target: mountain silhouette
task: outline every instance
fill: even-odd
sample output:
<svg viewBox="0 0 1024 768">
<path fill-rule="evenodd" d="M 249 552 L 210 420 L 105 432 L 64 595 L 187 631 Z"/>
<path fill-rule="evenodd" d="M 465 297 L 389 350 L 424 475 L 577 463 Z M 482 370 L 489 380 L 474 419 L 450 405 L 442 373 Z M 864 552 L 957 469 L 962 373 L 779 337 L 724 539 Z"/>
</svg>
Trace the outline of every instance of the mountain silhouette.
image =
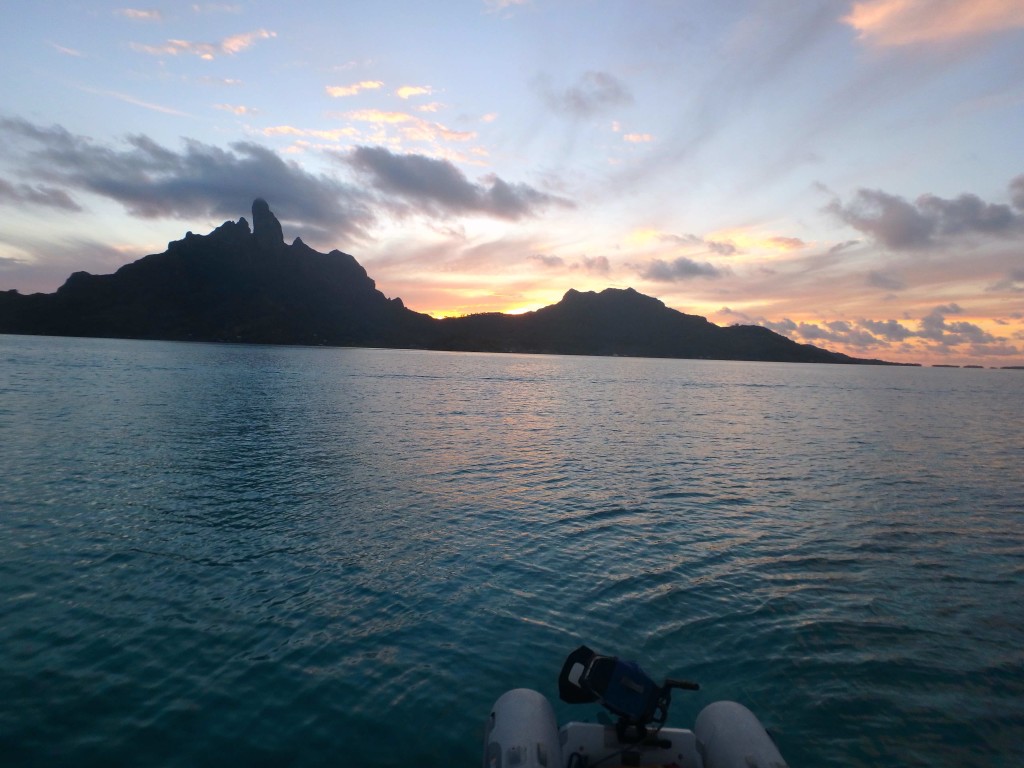
<svg viewBox="0 0 1024 768">
<path fill-rule="evenodd" d="M 411 348 L 448 350 L 838 363 L 875 363 L 799 343 L 759 326 L 720 327 L 701 317 L 682 313 L 632 289 L 607 289 L 598 293 L 569 290 L 557 304 L 519 315 L 488 313 L 439 320 L 407 309 L 399 298 L 387 299 L 353 256 L 334 250 L 325 254 L 312 249 L 299 238 L 287 245 L 280 224 L 265 201 L 257 198 L 252 205 L 252 229 L 245 218 L 226 222 L 204 237 L 190 232 L 181 240 L 171 242 L 165 252 L 144 257 L 105 276 L 76 271 L 55 293 L 24 295 L 15 290 L 0 292 L 0 333 L 173 340 Z"/>
</svg>

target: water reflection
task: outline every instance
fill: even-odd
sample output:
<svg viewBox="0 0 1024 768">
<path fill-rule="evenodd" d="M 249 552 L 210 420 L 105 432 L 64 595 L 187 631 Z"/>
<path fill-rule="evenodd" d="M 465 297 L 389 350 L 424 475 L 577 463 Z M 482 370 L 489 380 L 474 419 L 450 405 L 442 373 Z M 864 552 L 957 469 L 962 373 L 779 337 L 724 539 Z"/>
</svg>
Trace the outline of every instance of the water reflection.
<svg viewBox="0 0 1024 768">
<path fill-rule="evenodd" d="M 478 760 L 477 722 L 500 690 L 524 684 L 548 691 L 566 650 L 583 641 L 639 658 L 651 669 L 700 680 L 706 690 L 673 706 L 682 723 L 712 698 L 742 698 L 773 726 L 793 764 L 866 764 L 869 742 L 882 761 L 917 748 L 939 765 L 946 757 L 928 749 L 941 729 L 959 728 L 954 758 L 1010 732 L 1021 705 L 1023 536 L 1016 513 L 1024 478 L 1011 470 L 1021 437 L 1001 416 L 1019 405 L 1020 387 L 1001 376 L 977 379 L 983 395 L 920 371 L 666 361 L 45 340 L 0 340 L 7 345 L 0 457 L 6 470 L 0 537 L 1 640 L 12 660 L 0 694 L 13 705 L 0 718 L 0 736 L 63 756 L 117 762 L 146 753 L 202 762 L 243 740 L 241 759 L 310 764 L 344 755 L 371 762 L 386 738 L 401 763 L 443 753 L 446 763 Z M 984 712 L 1006 712 L 994 726 Z"/>
</svg>

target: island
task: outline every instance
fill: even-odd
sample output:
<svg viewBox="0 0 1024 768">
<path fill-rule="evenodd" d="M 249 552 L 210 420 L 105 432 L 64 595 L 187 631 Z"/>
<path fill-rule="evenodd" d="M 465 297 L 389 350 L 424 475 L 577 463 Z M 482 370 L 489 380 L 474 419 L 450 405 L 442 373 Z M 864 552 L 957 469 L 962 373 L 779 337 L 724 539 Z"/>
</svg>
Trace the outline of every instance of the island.
<svg viewBox="0 0 1024 768">
<path fill-rule="evenodd" d="M 700 316 L 683 313 L 631 288 L 583 292 L 571 289 L 554 305 L 518 315 L 487 313 L 440 319 L 408 309 L 400 298 L 387 298 L 353 256 L 339 251 L 318 252 L 298 238 L 286 244 L 282 227 L 265 200 L 256 198 L 252 206 L 252 228 L 244 217 L 224 223 L 205 236 L 188 232 L 183 239 L 169 243 L 166 252 L 143 257 L 106 276 L 75 271 L 54 294 L 22 294 L 16 290 L 0 291 L 0 333 L 187 341 L 406 348 L 441 350 L 890 365 L 887 361 L 856 358 L 792 340 L 763 327 L 749 324 L 721 327 Z"/>
</svg>

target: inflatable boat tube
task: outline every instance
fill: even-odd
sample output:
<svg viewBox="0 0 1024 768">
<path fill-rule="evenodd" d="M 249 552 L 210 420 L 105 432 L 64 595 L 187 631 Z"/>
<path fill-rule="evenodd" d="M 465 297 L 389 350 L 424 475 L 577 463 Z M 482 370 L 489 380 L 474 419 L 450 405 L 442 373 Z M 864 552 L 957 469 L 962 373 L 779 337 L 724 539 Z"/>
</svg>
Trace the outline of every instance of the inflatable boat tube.
<svg viewBox="0 0 1024 768">
<path fill-rule="evenodd" d="M 520 688 L 506 692 L 495 703 L 486 724 L 485 732 L 483 765 L 487 768 L 562 768 L 561 748 L 557 720 L 551 704 L 545 696 L 531 689 Z"/>
<path fill-rule="evenodd" d="M 703 755 L 705 768 L 788 768 L 772 739 L 755 715 L 741 704 L 730 701 L 719 701 L 706 706 L 697 717 L 694 728 L 699 748 Z"/>
</svg>

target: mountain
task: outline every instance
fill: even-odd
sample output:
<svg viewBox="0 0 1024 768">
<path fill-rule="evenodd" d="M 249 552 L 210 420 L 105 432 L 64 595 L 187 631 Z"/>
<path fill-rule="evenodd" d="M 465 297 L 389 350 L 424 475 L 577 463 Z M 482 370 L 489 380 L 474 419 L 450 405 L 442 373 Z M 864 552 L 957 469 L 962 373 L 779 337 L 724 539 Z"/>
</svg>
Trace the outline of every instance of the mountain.
<svg viewBox="0 0 1024 768">
<path fill-rule="evenodd" d="M 75 272 L 56 293 L 23 296 L 15 292 L 0 293 L 0 332 L 57 335 L 150 339 L 373 346 L 405 346 L 426 344 L 432 337 L 433 318 L 405 309 L 400 299 L 388 300 L 353 257 L 335 250 L 323 255 L 297 239 L 289 245 L 284 242 L 281 226 L 264 200 L 253 202 L 253 229 L 244 218 L 227 222 L 203 237 L 188 232 L 183 240 L 171 242 L 166 251 L 123 266 L 110 276 Z"/>
<path fill-rule="evenodd" d="M 567 354 L 839 363 L 879 363 L 855 358 L 806 344 L 800 344 L 760 326 L 720 327 L 699 316 L 686 314 L 667 307 L 659 300 L 628 289 L 607 288 L 599 293 L 569 290 L 560 302 L 533 312 L 518 315 L 486 314 L 440 320 L 439 348 L 450 349 Z"/>
<path fill-rule="evenodd" d="M 281 225 L 262 198 L 253 202 L 251 230 L 246 218 L 226 222 L 205 237 L 188 232 L 182 240 L 171 242 L 164 253 L 149 255 L 106 276 L 76 271 L 55 293 L 23 295 L 16 291 L 0 292 L 0 333 L 316 345 L 408 347 L 448 350 L 842 363 L 874 363 L 793 341 L 760 326 L 720 327 L 701 317 L 669 309 L 659 300 L 628 289 L 607 289 L 598 293 L 569 290 L 557 304 L 519 315 L 489 313 L 439 320 L 407 309 L 399 298 L 387 299 L 353 256 L 334 250 L 324 255 L 297 239 L 286 245 Z"/>
</svg>

